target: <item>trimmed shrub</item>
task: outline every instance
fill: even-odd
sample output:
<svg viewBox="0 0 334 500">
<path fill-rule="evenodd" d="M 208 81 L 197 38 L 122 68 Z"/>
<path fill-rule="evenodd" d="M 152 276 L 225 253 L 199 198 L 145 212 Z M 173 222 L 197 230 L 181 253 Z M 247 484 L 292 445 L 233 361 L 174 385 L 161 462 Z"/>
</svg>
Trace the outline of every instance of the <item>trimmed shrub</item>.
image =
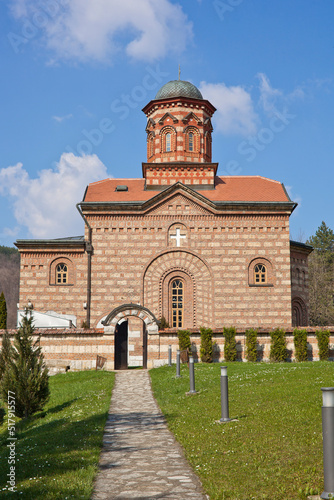
<svg viewBox="0 0 334 500">
<path fill-rule="evenodd" d="M 285 332 L 284 330 L 278 328 L 270 333 L 271 338 L 270 353 L 270 361 L 278 362 L 282 362 L 286 361 L 287 355 Z"/>
<path fill-rule="evenodd" d="M 163 330 L 170 327 L 169 323 L 168 322 L 164 316 L 162 316 L 159 323 L 160 329 Z"/>
<path fill-rule="evenodd" d="M 189 355 L 191 354 L 191 350 L 190 331 L 188 330 L 179 330 L 178 333 L 179 344 L 179 348 L 181 352 L 181 360 L 184 364 L 184 362 L 188 362 Z"/>
<path fill-rule="evenodd" d="M 299 329 L 295 328 L 293 333 L 294 339 L 295 355 L 296 361 L 300 362 L 309 360 L 308 359 L 307 344 L 307 331 L 304 329 Z"/>
<path fill-rule="evenodd" d="M 224 327 L 223 331 L 224 339 L 225 337 L 224 352 L 224 357 L 225 361 L 236 361 L 237 356 L 236 339 L 235 340 L 236 331 L 235 327 Z"/>
<path fill-rule="evenodd" d="M 319 359 L 323 361 L 328 360 L 329 356 L 329 344 L 330 332 L 327 330 L 320 330 L 316 332 L 316 336 L 318 344 L 319 355 Z"/>
<path fill-rule="evenodd" d="M 212 334 L 212 330 L 211 328 L 207 328 L 201 327 L 200 330 L 201 340 L 200 353 L 201 361 L 207 363 L 211 363 L 213 359 L 213 351 Z"/>
<path fill-rule="evenodd" d="M 258 332 L 257 329 L 249 329 L 245 331 L 246 343 L 246 357 L 247 361 L 252 362 L 256 362 L 257 360 L 257 336 Z"/>
</svg>

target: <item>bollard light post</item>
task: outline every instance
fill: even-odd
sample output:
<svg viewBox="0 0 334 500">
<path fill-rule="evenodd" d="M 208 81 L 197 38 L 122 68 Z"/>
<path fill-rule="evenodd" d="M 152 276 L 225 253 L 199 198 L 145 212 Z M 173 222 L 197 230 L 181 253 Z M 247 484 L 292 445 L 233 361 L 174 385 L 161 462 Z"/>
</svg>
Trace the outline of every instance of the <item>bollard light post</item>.
<svg viewBox="0 0 334 500">
<path fill-rule="evenodd" d="M 178 348 L 176 356 L 176 378 L 180 378 L 181 377 L 180 372 L 180 351 Z"/>
<path fill-rule="evenodd" d="M 321 388 L 323 400 L 322 413 L 323 448 L 323 457 L 324 479 L 324 490 L 320 498 L 323 499 L 327 499 L 334 498 L 334 387 L 327 387 L 325 388 Z"/>
<path fill-rule="evenodd" d="M 172 347 L 170 344 L 168 347 L 168 366 L 172 366 Z"/>
<path fill-rule="evenodd" d="M 190 385 L 190 389 L 189 394 L 195 394 L 196 392 L 195 388 L 195 384 L 194 365 L 194 360 L 193 356 L 189 356 L 189 371 Z"/>
<path fill-rule="evenodd" d="M 229 412 L 228 391 L 228 385 L 227 366 L 221 366 L 221 380 L 220 378 L 221 384 L 221 417 L 220 422 L 228 422 L 232 420 L 229 417 Z"/>
</svg>

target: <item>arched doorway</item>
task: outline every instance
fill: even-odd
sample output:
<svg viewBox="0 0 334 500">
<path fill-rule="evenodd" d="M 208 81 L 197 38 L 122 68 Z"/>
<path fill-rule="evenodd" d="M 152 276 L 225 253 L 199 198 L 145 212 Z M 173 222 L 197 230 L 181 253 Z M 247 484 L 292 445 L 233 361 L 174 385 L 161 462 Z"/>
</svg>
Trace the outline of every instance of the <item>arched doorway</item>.
<svg viewBox="0 0 334 500">
<path fill-rule="evenodd" d="M 124 320 L 117 324 L 115 329 L 114 346 L 114 366 L 115 370 L 123 370 L 128 368 L 128 320 Z"/>
<path fill-rule="evenodd" d="M 154 333 L 158 334 L 159 328 L 159 323 L 153 313 L 146 308 L 137 304 L 126 304 L 116 308 L 101 322 L 105 327 L 109 327 L 109 334 L 114 334 L 114 365 L 115 369 L 126 369 L 131 366 L 142 366 L 147 369 L 148 333 Z"/>
</svg>

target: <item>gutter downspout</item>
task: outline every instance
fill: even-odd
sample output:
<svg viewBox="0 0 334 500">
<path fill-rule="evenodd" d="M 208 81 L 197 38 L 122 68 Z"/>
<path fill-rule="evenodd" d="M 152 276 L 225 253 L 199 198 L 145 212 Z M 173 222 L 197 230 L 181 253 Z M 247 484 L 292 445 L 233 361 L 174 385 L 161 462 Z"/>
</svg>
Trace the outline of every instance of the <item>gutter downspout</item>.
<svg viewBox="0 0 334 500">
<path fill-rule="evenodd" d="M 80 203 L 76 204 L 77 209 L 84 221 L 84 222 L 88 229 L 88 241 L 85 241 L 85 249 L 87 253 L 88 257 L 87 270 L 87 310 L 86 319 L 87 327 L 90 328 L 90 323 L 91 301 L 91 263 L 93 250 L 92 241 L 92 229 L 89 224 L 81 209 Z"/>
</svg>

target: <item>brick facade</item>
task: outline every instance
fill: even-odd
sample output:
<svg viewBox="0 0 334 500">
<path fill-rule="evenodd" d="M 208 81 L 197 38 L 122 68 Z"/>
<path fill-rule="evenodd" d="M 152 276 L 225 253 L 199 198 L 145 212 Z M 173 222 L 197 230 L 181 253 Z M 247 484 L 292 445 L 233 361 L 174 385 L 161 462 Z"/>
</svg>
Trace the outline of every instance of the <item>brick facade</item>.
<svg viewBox="0 0 334 500">
<path fill-rule="evenodd" d="M 109 316 L 112 311 L 127 304 L 146 308 L 157 321 L 164 316 L 171 325 L 173 306 L 172 286 L 176 279 L 183 283 L 182 327 L 199 329 L 200 325 L 218 329 L 224 326 L 273 328 L 290 327 L 292 323 L 308 324 L 307 257 L 311 250 L 307 245 L 289 243 L 289 217 L 295 206 L 280 183 L 260 177 L 217 177 L 217 163 L 211 163 L 211 117 L 216 109 L 190 88 L 186 82 L 173 83 L 183 94 L 174 96 L 167 87 L 161 98 L 153 100 L 143 109 L 147 116 L 147 162 L 142 165 L 143 179 L 109 179 L 89 185 L 79 209 L 85 223 L 85 238 L 54 240 L 21 240 L 17 242 L 21 258 L 20 309 L 24 308 L 30 300 L 35 310 L 42 312 L 51 311 L 75 315 L 77 328 L 86 320 L 92 327 L 110 327 Z M 146 330 L 139 310 L 128 317 L 128 364 L 136 365 L 143 356 L 142 347 Z M 158 340 L 157 332 L 148 335 L 148 360 L 155 359 Z M 57 263 L 66 263 L 67 284 L 56 283 Z M 259 265 L 266 269 L 263 281 L 257 282 L 256 271 Z"/>
</svg>

